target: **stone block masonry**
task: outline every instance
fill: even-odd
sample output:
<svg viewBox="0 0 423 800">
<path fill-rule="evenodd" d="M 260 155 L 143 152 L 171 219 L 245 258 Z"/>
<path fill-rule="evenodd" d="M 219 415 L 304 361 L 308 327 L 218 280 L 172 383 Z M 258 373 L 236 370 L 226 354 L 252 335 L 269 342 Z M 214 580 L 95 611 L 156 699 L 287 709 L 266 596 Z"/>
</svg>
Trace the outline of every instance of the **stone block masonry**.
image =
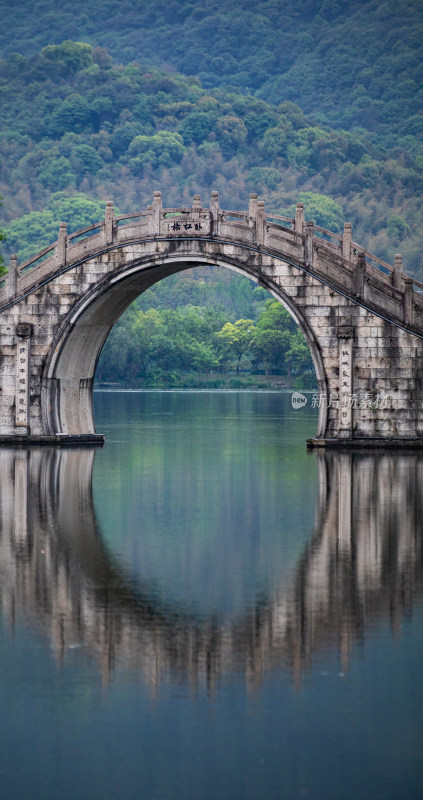
<svg viewBox="0 0 423 800">
<path fill-rule="evenodd" d="M 108 200 L 104 220 L 79 234 L 68 235 L 65 223 L 60 226 L 58 241 L 21 266 L 12 255 L 8 275 L 0 293 L 0 442 L 101 442 L 104 437 L 95 433 L 92 409 L 92 391 L 96 362 L 109 332 L 120 315 L 138 295 L 165 276 L 202 264 L 228 268 L 256 280 L 288 309 L 304 333 L 312 355 L 318 383 L 319 422 L 312 446 L 422 446 L 423 438 L 423 301 L 415 289 L 423 286 L 404 275 L 399 254 L 393 267 L 367 253 L 352 240 L 351 226 L 346 225 L 342 237 L 305 222 L 302 204 L 298 204 L 295 219 L 265 214 L 264 204 L 252 194 L 248 210 L 239 212 L 220 210 L 217 192 L 213 192 L 209 207 L 203 207 L 197 194 L 190 208 L 163 208 L 159 191 L 155 193 L 152 206 L 125 219 L 114 219 L 113 204 Z"/>
</svg>

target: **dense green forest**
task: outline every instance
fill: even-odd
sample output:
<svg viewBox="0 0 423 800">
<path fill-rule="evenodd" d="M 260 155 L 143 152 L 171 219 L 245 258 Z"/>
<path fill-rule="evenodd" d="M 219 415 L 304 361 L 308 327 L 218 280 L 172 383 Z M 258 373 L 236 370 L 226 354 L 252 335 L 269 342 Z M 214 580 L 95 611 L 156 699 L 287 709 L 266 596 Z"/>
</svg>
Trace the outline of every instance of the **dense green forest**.
<svg viewBox="0 0 423 800">
<path fill-rule="evenodd" d="M 211 0 L 201 3 L 190 0 L 119 0 L 75 0 L 62 2 L 22 0 L 15 4 L 1 0 L 2 24 L 0 32 L 0 49 L 7 58 L 15 52 L 33 57 L 42 47 L 71 39 L 107 48 L 114 60 L 126 64 L 135 61 L 149 68 L 155 66 L 168 73 L 173 71 L 198 76 L 205 90 L 222 87 L 253 94 L 276 105 L 286 100 L 294 102 L 321 122 L 349 129 L 357 125 L 375 133 L 378 142 L 383 135 L 394 146 L 397 135 L 408 136 L 408 119 L 422 113 L 422 63 L 421 54 L 423 7 L 420 0 L 245 0 Z M 411 135 L 422 130 L 422 116 L 412 122 Z"/>
<path fill-rule="evenodd" d="M 291 213 L 297 200 L 304 201 L 306 217 L 336 232 L 346 220 L 352 222 L 354 239 L 392 263 L 395 252 L 402 251 L 406 270 L 422 278 L 421 196 L 423 191 L 422 35 L 423 8 L 419 2 L 348 2 L 307 0 L 201 4 L 186 0 L 143 4 L 134 0 L 52 4 L 51 0 L 34 4 L 22 0 L 15 8 L 3 3 L 0 39 L 0 192 L 3 196 L 2 227 L 8 235 L 2 253 L 18 252 L 20 262 L 55 239 L 61 219 L 74 231 L 103 217 L 105 200 L 112 198 L 123 214 L 149 204 L 155 189 L 162 190 L 165 205 L 191 204 L 193 194 L 199 192 L 207 205 L 210 189 L 219 189 L 222 207 L 247 208 L 249 191 L 257 191 L 270 211 Z M 189 273 L 171 280 L 172 290 L 153 288 L 116 325 L 100 361 L 99 375 L 109 382 L 119 370 L 112 357 L 124 331 L 132 341 L 165 331 L 193 338 L 209 350 L 194 355 L 190 370 L 225 374 L 232 369 L 298 374 L 299 365 L 287 355 L 291 347 L 279 348 L 279 367 L 258 348 L 256 330 L 267 307 L 259 289 L 245 279 L 246 290 L 239 291 L 240 277 Z M 164 381 L 166 357 L 150 357 L 136 369 L 133 348 L 127 346 L 126 380 Z M 251 333 L 249 354 L 238 360 L 220 334 L 225 324 L 247 320 Z M 179 358 L 177 372 L 188 372 L 182 345 Z M 190 326 L 195 315 L 207 322 Z M 286 339 L 294 334 L 285 319 Z"/>
<path fill-rule="evenodd" d="M 219 291 L 222 283 L 202 280 L 188 280 L 188 287 L 181 286 L 181 282 L 165 279 L 158 305 L 144 310 L 133 304 L 107 341 L 102 353 L 97 370 L 97 380 L 107 384 L 119 383 L 127 386 L 216 387 L 271 387 L 288 385 L 280 376 L 283 372 L 289 384 L 305 388 L 314 388 L 315 380 L 310 352 L 301 333 L 288 313 L 277 300 L 264 299 L 268 293 L 258 287 L 251 292 L 246 280 L 237 280 L 227 289 L 226 298 L 233 298 L 238 310 L 240 299 L 254 314 L 261 308 L 255 322 L 253 318 L 227 319 L 231 316 L 226 305 L 186 305 L 169 308 L 169 299 L 176 303 L 173 290 L 181 291 L 186 288 L 190 295 L 196 284 L 203 300 Z M 243 298 L 239 297 L 241 287 L 245 287 L 246 291 Z"/>
<path fill-rule="evenodd" d="M 204 90 L 198 77 L 150 71 L 136 64 L 116 65 L 104 50 L 86 44 L 67 42 L 58 46 L 49 46 L 30 58 L 13 56 L 0 64 L 0 154 L 0 194 L 4 196 L 3 217 L 9 231 L 8 252 L 16 250 L 21 258 L 55 239 L 55 229 L 64 213 L 71 229 L 97 220 L 105 200 L 111 197 L 124 213 L 150 203 L 154 189 L 161 188 L 166 205 L 188 204 L 198 191 L 206 203 L 211 189 L 219 189 L 223 207 L 246 208 L 250 190 L 257 190 L 270 211 L 288 211 L 299 198 L 305 201 L 306 214 L 324 226 L 339 229 L 344 219 L 353 223 L 354 238 L 388 260 L 401 248 L 407 269 L 417 272 L 420 268 L 420 199 L 423 188 L 423 148 L 417 133 L 391 148 L 362 129 L 335 130 L 308 117 L 297 105 L 287 101 L 274 105 L 235 90 Z M 36 215 L 19 220 L 20 216 L 43 212 L 42 218 Z"/>
</svg>

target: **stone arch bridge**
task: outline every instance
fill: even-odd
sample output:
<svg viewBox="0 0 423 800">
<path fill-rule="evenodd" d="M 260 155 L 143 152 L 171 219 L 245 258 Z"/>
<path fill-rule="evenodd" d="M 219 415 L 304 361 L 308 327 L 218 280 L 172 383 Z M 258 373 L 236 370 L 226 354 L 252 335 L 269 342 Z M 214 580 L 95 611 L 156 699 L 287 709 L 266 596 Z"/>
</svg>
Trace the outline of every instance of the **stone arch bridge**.
<svg viewBox="0 0 423 800">
<path fill-rule="evenodd" d="M 153 203 L 144 211 L 116 218 L 112 202 L 107 202 L 104 221 L 69 235 L 61 222 L 57 241 L 20 266 L 12 255 L 9 270 L 0 292 L 0 371 L 1 375 L 0 442 L 70 442 L 101 441 L 105 438 L 95 432 L 92 408 L 92 390 L 96 364 L 104 342 L 118 317 L 140 293 L 166 276 L 201 264 L 226 267 L 256 280 L 286 307 L 302 330 L 310 347 L 318 383 L 319 420 L 316 434 L 310 445 L 423 445 L 423 284 L 403 274 L 400 254 L 392 266 L 367 252 L 352 240 L 351 225 L 345 224 L 343 235 L 337 235 L 304 220 L 303 204 L 297 204 L 295 219 L 265 213 L 264 203 L 251 194 L 248 211 L 221 210 L 217 191 L 212 193 L 209 207 L 203 207 L 197 194 L 190 208 L 162 208 L 161 192 L 155 192 Z"/>
</svg>

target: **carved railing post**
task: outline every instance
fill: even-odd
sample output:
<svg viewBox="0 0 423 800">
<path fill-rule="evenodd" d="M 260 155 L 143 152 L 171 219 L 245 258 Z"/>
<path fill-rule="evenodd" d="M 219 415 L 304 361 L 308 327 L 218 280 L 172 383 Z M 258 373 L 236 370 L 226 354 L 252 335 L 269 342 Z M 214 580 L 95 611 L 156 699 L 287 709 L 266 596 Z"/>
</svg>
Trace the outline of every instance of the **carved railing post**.
<svg viewBox="0 0 423 800">
<path fill-rule="evenodd" d="M 201 204 L 201 198 L 199 194 L 195 194 L 193 198 L 192 205 L 192 218 L 195 220 L 199 220 L 200 216 Z"/>
<path fill-rule="evenodd" d="M 61 222 L 59 228 L 58 239 L 56 253 L 56 262 L 58 266 L 65 266 L 66 262 L 67 238 L 67 222 Z"/>
<path fill-rule="evenodd" d="M 397 253 L 395 256 L 394 265 L 392 273 L 392 285 L 396 288 L 400 290 L 402 289 L 402 272 L 403 268 L 402 255 Z"/>
<path fill-rule="evenodd" d="M 352 232 L 352 228 L 351 223 L 345 223 L 344 228 L 342 240 L 342 257 L 349 261 L 351 260 L 351 250 Z"/>
<path fill-rule="evenodd" d="M 412 325 L 414 322 L 415 311 L 414 300 L 413 279 L 408 277 L 403 277 L 403 286 L 404 296 L 403 305 L 404 323 Z"/>
<path fill-rule="evenodd" d="M 105 220 L 105 229 L 104 227 L 105 243 L 107 245 L 112 244 L 113 240 L 113 234 L 114 214 L 113 201 L 106 201 Z"/>
<path fill-rule="evenodd" d="M 210 207 L 211 219 L 210 231 L 212 235 L 218 233 L 218 220 L 220 207 L 219 204 L 219 192 L 214 190 L 211 193 Z"/>
<path fill-rule="evenodd" d="M 362 298 L 364 297 L 364 289 L 365 277 L 366 265 L 365 256 L 364 252 L 359 252 L 355 268 L 354 279 L 354 291 L 357 297 Z"/>
<path fill-rule="evenodd" d="M 7 297 L 13 297 L 17 292 L 18 265 L 17 257 L 16 253 L 10 256 L 9 270 L 6 277 L 5 282 Z"/>
<path fill-rule="evenodd" d="M 256 220 L 255 239 L 257 244 L 264 244 L 265 240 L 265 220 L 264 201 L 257 200 L 256 215 Z"/>
<path fill-rule="evenodd" d="M 308 266 L 313 267 L 314 253 L 313 247 L 314 231 L 314 222 L 310 221 L 306 221 L 304 227 L 305 236 L 304 245 L 304 257 L 305 265 Z"/>
<path fill-rule="evenodd" d="M 249 226 L 252 227 L 254 226 L 256 220 L 257 206 L 257 193 L 251 193 L 249 203 Z"/>
<path fill-rule="evenodd" d="M 161 191 L 155 191 L 154 194 L 152 209 L 152 228 L 153 226 L 152 234 L 160 234 L 160 222 L 161 218 L 162 206 Z"/>
<path fill-rule="evenodd" d="M 303 232 L 303 228 L 305 220 L 304 217 L 304 203 L 296 203 L 295 220 L 294 225 L 295 229 L 295 232 L 302 234 Z"/>
</svg>

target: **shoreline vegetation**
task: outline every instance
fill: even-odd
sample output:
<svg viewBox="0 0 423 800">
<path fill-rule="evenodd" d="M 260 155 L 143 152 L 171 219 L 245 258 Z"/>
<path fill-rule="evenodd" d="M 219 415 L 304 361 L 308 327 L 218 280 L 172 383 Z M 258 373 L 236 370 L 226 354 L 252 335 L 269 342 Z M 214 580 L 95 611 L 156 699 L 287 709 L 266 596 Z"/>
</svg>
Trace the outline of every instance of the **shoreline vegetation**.
<svg viewBox="0 0 423 800">
<path fill-rule="evenodd" d="M 290 315 L 277 299 L 268 299 L 268 293 L 248 279 L 226 272 L 223 287 L 214 270 L 200 268 L 192 271 L 197 277 L 172 276 L 161 281 L 138 298 L 114 326 L 107 339 L 98 363 L 96 373 L 97 384 L 144 388 L 314 388 L 316 382 L 310 350 L 303 335 Z M 191 304 L 200 299 L 203 305 Z"/>
<path fill-rule="evenodd" d="M 117 391 L 121 390 L 144 391 L 162 390 L 166 391 L 179 390 L 219 390 L 224 391 L 231 390 L 278 391 L 285 392 L 293 390 L 310 391 L 317 391 L 317 382 L 311 373 L 299 376 L 290 381 L 286 376 L 279 375 L 269 376 L 245 374 L 240 376 L 235 373 L 224 375 L 213 375 L 199 374 L 194 376 L 188 373 L 180 376 L 179 382 L 170 383 L 164 379 L 149 383 L 131 383 L 103 382 L 95 381 L 94 390 Z"/>
</svg>

